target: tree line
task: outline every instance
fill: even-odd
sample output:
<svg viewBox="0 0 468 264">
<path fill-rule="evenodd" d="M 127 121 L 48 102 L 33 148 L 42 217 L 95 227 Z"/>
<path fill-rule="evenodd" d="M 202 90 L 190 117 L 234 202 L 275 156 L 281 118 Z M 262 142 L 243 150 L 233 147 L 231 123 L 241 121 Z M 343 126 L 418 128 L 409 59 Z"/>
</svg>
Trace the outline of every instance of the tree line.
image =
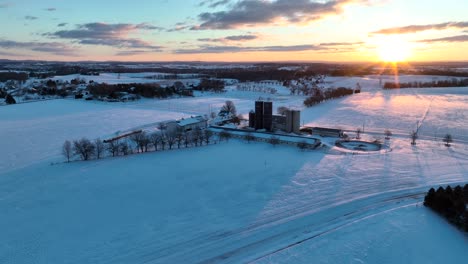
<svg viewBox="0 0 468 264">
<path fill-rule="evenodd" d="M 309 97 L 304 100 L 304 104 L 306 107 L 310 107 L 320 103 L 326 100 L 343 97 L 343 96 L 352 95 L 354 92 L 354 90 L 350 88 L 340 87 L 339 88 L 333 89 L 329 89 L 326 91 L 322 93 L 317 93 Z"/>
<path fill-rule="evenodd" d="M 89 91 L 93 96 L 102 97 L 117 98 L 118 93 L 126 92 L 127 93 L 139 95 L 143 97 L 150 98 L 166 98 L 171 96 L 177 93 L 173 87 L 166 88 L 162 88 L 159 84 L 144 84 L 140 83 L 122 84 L 112 84 L 114 85 L 103 83 L 92 83 L 87 86 Z"/>
<path fill-rule="evenodd" d="M 448 186 L 446 188 L 440 187 L 436 190 L 432 187 L 427 194 L 424 199 L 424 205 L 430 208 L 447 219 L 450 222 L 460 228 L 468 232 L 468 212 L 467 208 L 468 202 L 468 183 L 462 188 L 461 186 L 457 186 L 452 189 L 452 187 Z"/>
<path fill-rule="evenodd" d="M 28 80 L 29 77 L 27 73 L 23 72 L 0 72 L 0 82 L 5 82 L 11 80 L 20 81 L 24 81 Z"/>
<path fill-rule="evenodd" d="M 67 140 L 62 144 L 62 153 L 68 162 L 76 158 L 85 161 L 93 159 L 100 159 L 104 157 L 109 157 L 124 156 L 132 154 L 141 153 L 152 151 L 159 151 L 202 146 L 214 142 L 213 136 L 213 132 L 207 129 L 196 129 L 191 131 L 171 133 L 160 132 L 148 133 L 144 132 L 136 133 L 126 138 L 121 138 L 113 140 L 106 140 L 96 139 L 92 141 L 86 138 L 82 138 L 78 140 L 71 141 Z"/>
<path fill-rule="evenodd" d="M 468 79 L 462 79 L 452 78 L 454 79 L 447 80 L 443 80 L 428 82 L 415 82 L 417 81 L 411 82 L 385 82 L 383 88 L 386 89 L 412 88 L 423 88 L 444 87 L 468 87 Z"/>
</svg>

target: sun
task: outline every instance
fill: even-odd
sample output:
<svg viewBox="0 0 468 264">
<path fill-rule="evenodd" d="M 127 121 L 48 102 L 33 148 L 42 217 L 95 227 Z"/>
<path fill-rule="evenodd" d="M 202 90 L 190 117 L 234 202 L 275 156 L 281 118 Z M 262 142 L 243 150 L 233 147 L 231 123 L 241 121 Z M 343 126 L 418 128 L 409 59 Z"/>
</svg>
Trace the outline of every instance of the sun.
<svg viewBox="0 0 468 264">
<path fill-rule="evenodd" d="M 410 43 L 401 38 L 397 36 L 387 36 L 379 39 L 376 44 L 377 46 L 377 54 L 380 60 L 387 62 L 391 62 L 393 63 L 406 61 L 410 57 L 411 53 L 411 47 Z"/>
</svg>

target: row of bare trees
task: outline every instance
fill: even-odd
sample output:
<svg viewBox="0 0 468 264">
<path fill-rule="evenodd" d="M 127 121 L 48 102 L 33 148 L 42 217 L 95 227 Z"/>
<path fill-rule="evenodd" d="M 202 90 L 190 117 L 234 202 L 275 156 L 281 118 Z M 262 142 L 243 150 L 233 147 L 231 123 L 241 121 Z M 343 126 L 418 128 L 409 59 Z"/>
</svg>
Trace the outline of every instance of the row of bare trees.
<svg viewBox="0 0 468 264">
<path fill-rule="evenodd" d="M 86 138 L 73 141 L 65 141 L 62 147 L 62 153 L 69 163 L 75 156 L 82 160 L 89 160 L 93 158 L 99 159 L 108 156 L 122 156 L 137 153 L 141 153 L 151 151 L 157 151 L 170 150 L 177 147 L 177 149 L 207 145 L 214 141 L 213 132 L 207 129 L 203 130 L 198 129 L 191 131 L 168 133 L 155 132 L 150 134 L 143 132 L 134 134 L 128 138 L 105 141 L 98 139 L 92 141 Z M 230 136 L 219 136 L 220 140 Z"/>
</svg>

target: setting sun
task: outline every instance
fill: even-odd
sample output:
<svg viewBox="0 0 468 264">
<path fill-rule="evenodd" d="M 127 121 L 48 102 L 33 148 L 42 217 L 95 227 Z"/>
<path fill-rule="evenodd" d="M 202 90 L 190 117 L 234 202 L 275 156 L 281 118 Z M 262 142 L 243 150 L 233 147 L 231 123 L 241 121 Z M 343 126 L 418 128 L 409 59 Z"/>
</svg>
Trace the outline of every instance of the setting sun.
<svg viewBox="0 0 468 264">
<path fill-rule="evenodd" d="M 390 37 L 385 37 L 379 40 L 377 44 L 377 54 L 380 60 L 387 62 L 401 62 L 406 60 L 410 57 L 411 53 L 411 48 L 410 43 L 402 39 L 395 36 Z"/>
</svg>

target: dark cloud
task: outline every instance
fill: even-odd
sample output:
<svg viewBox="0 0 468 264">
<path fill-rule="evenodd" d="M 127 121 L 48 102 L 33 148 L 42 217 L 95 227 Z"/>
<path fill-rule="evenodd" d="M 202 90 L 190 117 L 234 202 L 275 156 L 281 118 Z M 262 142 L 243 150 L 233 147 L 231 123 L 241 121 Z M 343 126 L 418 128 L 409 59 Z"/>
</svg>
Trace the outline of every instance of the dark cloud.
<svg viewBox="0 0 468 264">
<path fill-rule="evenodd" d="M 118 48 L 147 49 L 154 50 L 158 50 L 162 48 L 161 46 L 156 46 L 148 42 L 134 38 L 128 38 L 128 35 L 139 30 L 155 30 L 160 28 L 146 23 L 136 24 L 117 24 L 95 23 L 87 23 L 89 24 L 78 25 L 77 29 L 67 30 L 61 30 L 43 35 L 55 38 L 69 39 L 74 40 L 81 44 L 88 45 L 97 45 L 110 46 Z"/>
<path fill-rule="evenodd" d="M 29 15 L 24 17 L 26 20 L 35 20 L 40 19 L 38 17 L 34 16 L 32 16 Z"/>
<path fill-rule="evenodd" d="M 229 10 L 209 13 L 209 12 L 202 13 L 198 17 L 202 24 L 190 28 L 193 30 L 216 29 L 228 29 L 246 26 L 252 26 L 262 24 L 274 23 L 276 20 L 283 19 L 291 23 L 303 23 L 321 19 L 328 15 L 337 14 L 341 13 L 343 5 L 355 2 L 366 2 L 363 0 L 341 0 L 323 1 L 301 0 L 292 1 L 290 0 L 276 0 L 272 1 L 254 0 L 241 0 L 232 5 Z"/>
<path fill-rule="evenodd" d="M 198 48 L 192 49 L 179 49 L 174 51 L 174 53 L 181 54 L 189 54 L 212 53 L 226 53 L 231 52 L 229 53 L 248 52 L 289 52 L 302 51 L 321 50 L 328 49 L 326 48 L 315 45 L 303 45 L 281 46 L 265 46 L 253 47 L 231 46 L 212 46 L 206 45 L 208 46 L 202 46 Z"/>
<path fill-rule="evenodd" d="M 53 42 L 22 42 L 7 40 L 0 40 L 0 48 L 5 49 L 24 49 L 38 52 L 49 53 L 57 55 L 72 56 L 76 56 L 76 49 L 68 45 L 63 43 Z"/>
<path fill-rule="evenodd" d="M 419 42 L 429 43 L 442 42 L 468 42 L 468 35 L 457 35 L 459 36 L 455 36 L 440 38 L 428 39 L 422 40 L 417 41 Z"/>
<path fill-rule="evenodd" d="M 47 8 L 44 10 L 52 12 L 58 10 L 55 8 Z"/>
<path fill-rule="evenodd" d="M 202 38 L 198 39 L 198 41 L 207 42 L 227 42 L 232 41 L 232 42 L 236 41 L 237 42 L 242 41 L 246 41 L 253 40 L 258 38 L 258 36 L 254 35 L 232 35 L 234 36 L 229 36 L 222 38 Z"/>
<path fill-rule="evenodd" d="M 56 26 L 60 27 L 63 27 L 69 24 L 67 23 L 61 23 Z"/>
<path fill-rule="evenodd" d="M 422 31 L 433 30 L 443 30 L 451 28 L 468 28 L 468 22 L 447 22 L 445 23 L 432 24 L 420 25 L 412 25 L 400 27 L 396 27 L 383 29 L 370 33 L 372 34 L 399 34 L 414 33 Z"/>
</svg>

